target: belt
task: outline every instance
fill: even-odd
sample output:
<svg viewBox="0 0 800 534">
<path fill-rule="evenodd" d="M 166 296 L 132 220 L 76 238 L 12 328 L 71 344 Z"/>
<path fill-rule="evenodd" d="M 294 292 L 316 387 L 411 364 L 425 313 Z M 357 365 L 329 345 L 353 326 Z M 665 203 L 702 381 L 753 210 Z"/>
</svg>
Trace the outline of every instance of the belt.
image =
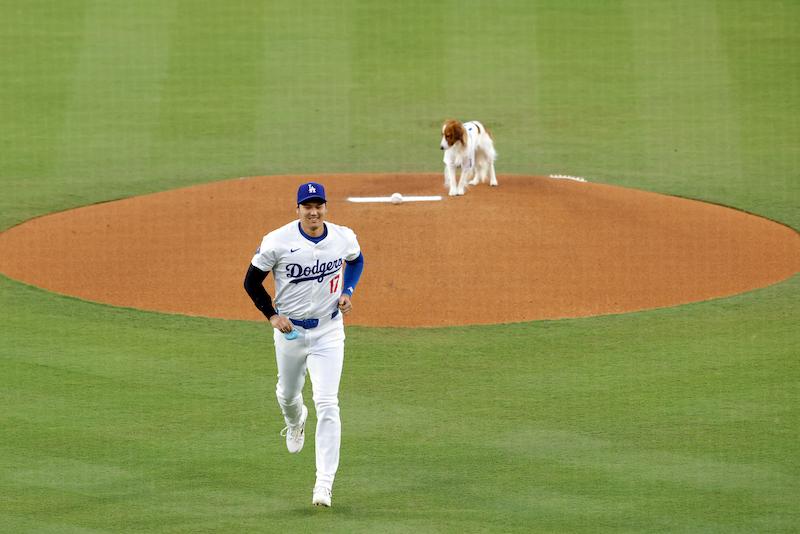
<svg viewBox="0 0 800 534">
<path fill-rule="evenodd" d="M 339 311 L 337 308 L 329 317 L 324 317 L 320 319 L 312 318 L 301 320 L 293 319 L 289 318 L 290 322 L 296 326 L 301 327 L 305 329 L 312 329 L 318 327 L 321 321 L 324 322 L 333 319 L 338 315 Z"/>
</svg>

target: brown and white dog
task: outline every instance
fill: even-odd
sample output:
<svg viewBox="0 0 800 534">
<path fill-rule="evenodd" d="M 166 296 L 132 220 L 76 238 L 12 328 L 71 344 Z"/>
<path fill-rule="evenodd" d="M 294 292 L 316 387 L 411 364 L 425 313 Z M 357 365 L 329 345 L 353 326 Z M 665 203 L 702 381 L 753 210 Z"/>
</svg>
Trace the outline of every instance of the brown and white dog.
<svg viewBox="0 0 800 534">
<path fill-rule="evenodd" d="M 497 156 L 491 135 L 481 122 L 475 121 L 463 123 L 456 120 L 447 120 L 442 127 L 442 136 L 440 148 L 445 151 L 443 159 L 445 165 L 444 178 L 444 185 L 449 188 L 449 196 L 464 195 L 467 183 L 474 185 L 488 180 L 491 186 L 498 186 L 494 165 Z M 461 170 L 460 178 L 456 183 L 456 170 L 459 166 Z"/>
</svg>

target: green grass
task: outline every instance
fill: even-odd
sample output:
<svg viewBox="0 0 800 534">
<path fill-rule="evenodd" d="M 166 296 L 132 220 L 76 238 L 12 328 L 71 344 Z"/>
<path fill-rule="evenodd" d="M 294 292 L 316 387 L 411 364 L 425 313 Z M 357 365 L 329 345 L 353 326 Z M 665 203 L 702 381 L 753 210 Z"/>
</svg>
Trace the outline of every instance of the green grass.
<svg viewBox="0 0 800 534">
<path fill-rule="evenodd" d="M 736 297 L 662 310 L 589 319 L 429 330 L 350 328 L 342 387 L 343 453 L 331 511 L 309 507 L 313 473 L 313 435 L 301 456 L 286 455 L 278 433 L 282 424 L 274 397 L 274 361 L 265 324 L 161 315 L 82 302 L 0 279 L 0 532 L 66 532 L 127 531 L 546 532 L 648 531 L 791 532 L 800 524 L 800 407 L 799 275 L 783 283 Z M 483 119 L 496 135 L 502 173 L 563 174 L 727 204 L 800 228 L 800 71 L 797 2 L 485 2 L 403 3 L 318 2 L 308 7 L 249 2 L 69 2 L 34 1 L 0 6 L 0 118 L 0 229 L 54 210 L 191 184 L 255 174 L 439 170 L 438 126 L 448 116 Z"/>
<path fill-rule="evenodd" d="M 4 520 L 42 519 L 42 502 L 48 502 L 49 521 L 92 528 L 181 531 L 309 525 L 348 531 L 457 529 L 509 531 L 527 526 L 545 530 L 590 530 L 597 526 L 638 530 L 710 528 L 728 532 L 787 526 L 797 519 L 792 507 L 798 488 L 797 380 L 786 366 L 793 363 L 797 311 L 787 317 L 773 306 L 778 287 L 710 304 L 596 319 L 422 331 L 351 328 L 343 387 L 344 455 L 334 514 L 322 517 L 307 506 L 313 480 L 312 438 L 304 454 L 290 458 L 276 434 L 282 424 L 273 400 L 273 367 L 262 324 L 215 321 L 112 309 L 5 283 L 2 310 L 15 301 L 27 303 L 12 314 L 2 312 L 9 346 L 28 349 L 3 351 L 4 375 L 14 389 L 3 393 L 5 435 L 0 473 L 6 495 Z M 739 309 L 749 305 L 757 318 L 742 339 Z M 681 330 L 680 337 L 662 327 L 665 322 Z"/>
</svg>

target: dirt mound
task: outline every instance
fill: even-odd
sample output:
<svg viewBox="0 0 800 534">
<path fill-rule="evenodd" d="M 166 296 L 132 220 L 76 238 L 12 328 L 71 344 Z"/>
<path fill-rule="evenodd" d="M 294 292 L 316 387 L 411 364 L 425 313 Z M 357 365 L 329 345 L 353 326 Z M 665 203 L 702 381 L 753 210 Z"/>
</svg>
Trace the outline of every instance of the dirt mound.
<svg viewBox="0 0 800 534">
<path fill-rule="evenodd" d="M 526 321 L 627 312 L 727 296 L 776 283 L 800 271 L 800 236 L 790 228 L 738 211 L 704 203 L 611 186 L 530 176 L 499 176 L 500 187 L 475 186 L 464 196 L 433 202 L 393 204 L 357 204 L 346 201 L 349 196 L 443 195 L 442 175 L 384 175 L 278 176 L 238 179 L 89 206 L 34 219 L 0 234 L 0 271 L 14 278 L 52 291 L 121 306 L 210 317 L 257 320 L 261 318 L 242 288 L 243 276 L 263 234 L 295 218 L 295 187 L 311 178 L 325 183 L 329 198 L 329 220 L 355 229 L 367 261 L 348 324 L 383 326 L 435 326 Z"/>
</svg>

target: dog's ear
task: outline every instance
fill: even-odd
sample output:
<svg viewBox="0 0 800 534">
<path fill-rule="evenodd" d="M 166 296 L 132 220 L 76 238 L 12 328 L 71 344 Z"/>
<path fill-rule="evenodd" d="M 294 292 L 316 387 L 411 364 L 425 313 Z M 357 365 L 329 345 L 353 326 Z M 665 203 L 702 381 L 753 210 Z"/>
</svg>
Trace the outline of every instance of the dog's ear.
<svg viewBox="0 0 800 534">
<path fill-rule="evenodd" d="M 445 121 L 442 130 L 443 136 L 447 143 L 451 146 L 455 143 L 454 135 L 454 121 L 449 119 Z"/>
<path fill-rule="evenodd" d="M 457 142 L 461 141 L 462 144 L 466 145 L 466 131 L 460 121 L 453 119 L 449 119 L 444 123 L 443 130 L 444 137 L 450 146 L 454 146 Z"/>
</svg>

